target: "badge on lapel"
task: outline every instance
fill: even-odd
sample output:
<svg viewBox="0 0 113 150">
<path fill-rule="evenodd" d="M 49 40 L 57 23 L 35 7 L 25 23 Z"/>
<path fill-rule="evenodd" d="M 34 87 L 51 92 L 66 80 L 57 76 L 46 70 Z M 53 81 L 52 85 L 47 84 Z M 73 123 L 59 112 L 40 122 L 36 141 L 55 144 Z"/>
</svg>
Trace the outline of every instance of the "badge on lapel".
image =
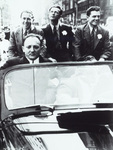
<svg viewBox="0 0 113 150">
<path fill-rule="evenodd" d="M 67 35 L 67 31 L 65 30 L 63 30 L 62 33 L 63 35 Z"/>
<path fill-rule="evenodd" d="M 102 34 L 98 34 L 97 36 L 99 40 L 100 39 L 102 38 Z"/>
</svg>

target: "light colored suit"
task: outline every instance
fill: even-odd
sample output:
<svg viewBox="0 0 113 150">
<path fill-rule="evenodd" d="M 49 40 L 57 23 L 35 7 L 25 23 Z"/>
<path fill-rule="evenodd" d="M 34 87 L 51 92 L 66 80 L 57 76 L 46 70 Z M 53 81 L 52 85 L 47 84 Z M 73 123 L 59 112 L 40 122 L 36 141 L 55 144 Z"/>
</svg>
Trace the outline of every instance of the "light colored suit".
<svg viewBox="0 0 113 150">
<path fill-rule="evenodd" d="M 14 31 L 11 32 L 10 41 L 10 45 L 8 51 L 9 51 L 9 55 L 12 56 L 21 56 L 19 57 L 23 56 L 22 46 L 23 44 L 23 37 L 24 39 L 23 34 L 23 28 L 21 27 L 16 28 Z M 43 32 L 41 28 L 39 27 L 32 27 L 34 28 L 30 29 L 29 33 L 33 33 L 41 35 L 43 38 Z"/>
</svg>

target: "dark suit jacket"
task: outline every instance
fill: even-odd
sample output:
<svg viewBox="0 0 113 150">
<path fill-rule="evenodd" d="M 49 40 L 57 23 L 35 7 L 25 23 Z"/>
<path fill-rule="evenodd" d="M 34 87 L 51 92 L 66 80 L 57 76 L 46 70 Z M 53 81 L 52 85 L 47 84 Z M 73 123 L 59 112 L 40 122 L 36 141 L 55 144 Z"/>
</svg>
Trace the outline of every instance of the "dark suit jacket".
<svg viewBox="0 0 113 150">
<path fill-rule="evenodd" d="M 23 56 L 22 46 L 23 44 L 23 31 L 22 27 L 19 27 L 17 28 L 13 31 L 11 32 L 10 41 L 10 45 L 8 50 L 10 55 L 13 56 Z M 29 33 L 33 33 L 37 34 L 42 35 L 43 38 L 43 33 L 42 29 L 37 27 L 38 28 L 35 27 L 29 31 L 31 32 Z"/>
<path fill-rule="evenodd" d="M 13 65 L 25 64 L 29 64 L 29 63 L 28 59 L 24 56 L 22 57 L 14 57 L 6 61 L 6 62 L 2 67 L 1 65 L 0 69 L 4 69 L 8 67 L 15 66 Z M 48 59 L 48 61 L 43 59 L 40 55 L 39 60 L 39 62 L 42 63 L 46 62 L 50 62 Z"/>
<path fill-rule="evenodd" d="M 108 59 L 111 54 L 111 48 L 109 39 L 109 35 L 108 31 L 107 31 L 100 26 L 98 28 L 96 38 L 96 42 L 93 52 L 91 49 L 90 31 L 89 27 L 86 23 L 86 25 L 83 25 L 77 28 L 75 32 L 75 52 L 74 57 L 75 55 L 75 60 L 85 60 L 87 56 L 90 56 L 88 55 L 94 56 L 98 61 L 100 57 L 101 58 Z"/>
<path fill-rule="evenodd" d="M 69 26 L 63 24 L 59 26 L 60 40 L 61 48 L 56 50 L 55 47 L 53 40 L 53 35 L 52 30 L 50 24 L 48 25 L 44 28 L 42 28 L 44 32 L 44 36 L 46 41 L 47 51 L 47 57 L 51 57 L 55 59 L 59 62 L 60 61 L 68 61 L 72 60 L 72 57 L 74 48 L 73 44 L 74 40 L 74 35 L 72 31 L 72 28 Z"/>
</svg>

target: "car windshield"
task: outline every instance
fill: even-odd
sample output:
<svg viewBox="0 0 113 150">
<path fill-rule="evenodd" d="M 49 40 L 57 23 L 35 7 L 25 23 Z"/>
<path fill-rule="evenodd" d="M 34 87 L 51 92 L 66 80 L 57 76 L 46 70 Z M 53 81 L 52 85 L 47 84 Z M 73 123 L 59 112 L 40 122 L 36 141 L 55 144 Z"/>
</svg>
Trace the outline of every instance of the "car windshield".
<svg viewBox="0 0 113 150">
<path fill-rule="evenodd" d="M 35 105 L 39 104 L 60 105 L 65 104 L 70 105 L 68 104 L 100 103 L 112 103 L 113 101 L 113 80 L 112 67 L 108 66 L 110 65 L 102 65 L 54 65 L 38 67 L 38 66 L 19 68 L 21 69 L 12 70 L 7 73 L 6 74 L 4 80 L 4 88 L 5 102 L 8 109 L 13 109 L 22 107 Z"/>
</svg>

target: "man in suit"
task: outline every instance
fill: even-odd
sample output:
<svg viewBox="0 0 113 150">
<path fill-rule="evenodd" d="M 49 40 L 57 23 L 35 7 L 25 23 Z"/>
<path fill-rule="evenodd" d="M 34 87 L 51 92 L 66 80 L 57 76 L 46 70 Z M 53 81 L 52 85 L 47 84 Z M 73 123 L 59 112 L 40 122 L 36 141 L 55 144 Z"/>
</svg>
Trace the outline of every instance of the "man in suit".
<svg viewBox="0 0 113 150">
<path fill-rule="evenodd" d="M 46 43 L 47 49 L 47 56 L 51 61 L 56 62 L 71 61 L 73 56 L 74 46 L 73 44 L 74 40 L 74 35 L 70 26 L 63 24 L 60 23 L 60 19 L 62 14 L 62 9 L 58 6 L 52 6 L 49 10 L 49 17 L 50 23 L 44 27 L 43 26 L 44 35 Z"/>
<path fill-rule="evenodd" d="M 4 69 L 11 66 L 21 64 L 27 64 L 31 63 L 30 64 L 34 63 L 36 64 L 40 63 L 47 62 L 47 59 L 45 62 L 45 60 L 41 55 L 41 54 L 43 50 L 43 41 L 40 35 L 31 33 L 31 34 L 26 35 L 25 40 L 24 38 L 22 49 L 24 53 L 24 56 L 22 57 L 13 57 L 10 59 L 6 61 L 6 63 L 1 66 L 1 69 Z M 48 61 L 49 63 L 49 60 Z"/>
<path fill-rule="evenodd" d="M 36 27 L 32 25 L 32 23 L 34 19 L 33 15 L 31 11 L 23 11 L 20 16 L 22 25 L 15 29 L 15 30 L 11 32 L 10 41 L 10 45 L 8 50 L 10 58 L 11 57 L 20 56 L 20 58 L 23 54 L 23 52 L 22 48 L 24 36 L 25 36 L 30 33 L 33 33 L 43 35 L 43 32 L 41 28 L 40 27 Z"/>
<path fill-rule="evenodd" d="M 99 25 L 100 18 L 101 12 L 100 7 L 96 6 L 92 6 L 87 10 L 86 15 L 87 13 L 87 24 L 83 25 L 78 27 L 75 33 L 75 52 L 74 57 L 75 55 L 75 60 L 82 61 L 88 61 L 86 60 L 95 61 L 102 61 L 106 60 L 110 57 L 111 53 L 111 48 L 109 38 L 109 33 Z"/>
</svg>

